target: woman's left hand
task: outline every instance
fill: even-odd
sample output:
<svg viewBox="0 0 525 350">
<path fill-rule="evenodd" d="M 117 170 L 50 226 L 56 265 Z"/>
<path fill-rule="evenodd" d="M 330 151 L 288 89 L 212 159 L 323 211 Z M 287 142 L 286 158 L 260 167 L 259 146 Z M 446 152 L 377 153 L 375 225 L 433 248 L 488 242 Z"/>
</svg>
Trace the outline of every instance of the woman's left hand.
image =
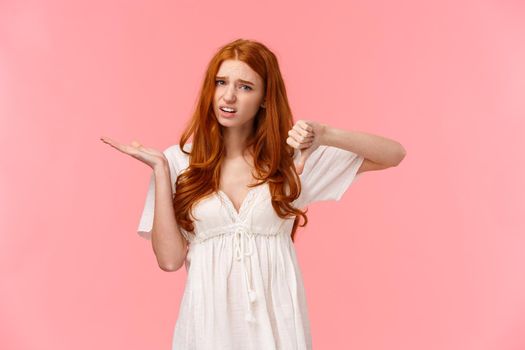
<svg viewBox="0 0 525 350">
<path fill-rule="evenodd" d="M 287 143 L 294 148 L 300 150 L 299 162 L 295 164 L 298 175 L 302 173 L 306 161 L 312 152 L 316 150 L 321 145 L 322 137 L 325 129 L 325 125 L 314 121 L 298 120 L 290 131 L 288 133 Z"/>
</svg>

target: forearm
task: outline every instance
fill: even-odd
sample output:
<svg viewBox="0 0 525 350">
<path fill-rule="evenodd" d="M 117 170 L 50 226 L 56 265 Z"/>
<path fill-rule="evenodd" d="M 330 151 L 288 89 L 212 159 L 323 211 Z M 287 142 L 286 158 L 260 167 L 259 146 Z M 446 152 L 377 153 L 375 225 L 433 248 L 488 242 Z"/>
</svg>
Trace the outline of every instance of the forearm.
<svg viewBox="0 0 525 350">
<path fill-rule="evenodd" d="M 354 131 L 350 131 L 333 127 L 323 124 L 323 131 L 320 136 L 321 140 L 320 143 L 324 145 L 336 147 L 350 151 L 360 155 L 376 163 L 393 166 L 398 165 L 406 154 L 404 147 L 399 142 L 380 136 L 362 132 Z"/>
<path fill-rule="evenodd" d="M 154 169 L 155 181 L 155 206 L 152 233 L 152 246 L 160 268 L 166 271 L 173 271 L 178 269 L 183 264 L 186 254 L 186 244 L 185 240 L 177 226 L 172 201 L 172 193 L 170 173 L 168 164 L 164 164 Z"/>
</svg>

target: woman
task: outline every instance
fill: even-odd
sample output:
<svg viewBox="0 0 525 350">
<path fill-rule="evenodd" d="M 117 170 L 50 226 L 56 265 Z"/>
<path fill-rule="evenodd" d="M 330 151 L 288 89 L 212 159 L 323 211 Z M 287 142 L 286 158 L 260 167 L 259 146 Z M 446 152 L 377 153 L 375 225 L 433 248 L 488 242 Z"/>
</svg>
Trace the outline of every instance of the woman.
<svg viewBox="0 0 525 350">
<path fill-rule="evenodd" d="M 317 122 L 299 120 L 294 124 L 283 81 L 275 55 L 260 42 L 238 39 L 222 47 L 212 59 L 207 69 L 196 110 L 179 143 L 161 152 L 134 142 L 127 146 L 104 137 L 103 141 L 150 166 L 153 170 L 145 205 L 137 232 L 151 241 L 160 268 L 166 271 L 175 271 L 185 264 L 188 276 L 173 337 L 173 350 L 232 349 L 312 349 L 310 327 L 302 279 L 292 242 L 301 216 L 307 224 L 305 207 L 312 202 L 326 200 L 339 200 L 359 173 L 397 165 L 404 156 L 404 149 L 399 143 L 373 135 L 336 129 Z"/>
</svg>

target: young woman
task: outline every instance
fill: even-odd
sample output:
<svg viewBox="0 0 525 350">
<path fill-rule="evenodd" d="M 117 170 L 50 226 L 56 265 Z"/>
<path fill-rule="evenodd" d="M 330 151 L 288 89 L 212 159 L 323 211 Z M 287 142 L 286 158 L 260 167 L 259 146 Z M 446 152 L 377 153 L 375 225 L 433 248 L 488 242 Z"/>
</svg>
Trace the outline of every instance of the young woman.
<svg viewBox="0 0 525 350">
<path fill-rule="evenodd" d="M 104 137 L 104 142 L 150 166 L 153 170 L 138 233 L 151 241 L 160 269 L 173 272 L 185 265 L 188 276 L 173 337 L 173 350 L 192 350 L 311 349 L 312 345 L 305 293 L 293 243 L 300 217 L 307 225 L 306 208 L 312 202 L 339 199 L 358 175 L 365 171 L 382 169 L 399 164 L 406 152 L 399 143 L 379 136 L 333 128 L 314 121 L 300 120 L 294 123 L 276 56 L 260 42 L 238 39 L 219 49 L 208 66 L 196 109 L 178 144 L 169 147 L 162 152 L 135 142 L 128 146 Z"/>
</svg>

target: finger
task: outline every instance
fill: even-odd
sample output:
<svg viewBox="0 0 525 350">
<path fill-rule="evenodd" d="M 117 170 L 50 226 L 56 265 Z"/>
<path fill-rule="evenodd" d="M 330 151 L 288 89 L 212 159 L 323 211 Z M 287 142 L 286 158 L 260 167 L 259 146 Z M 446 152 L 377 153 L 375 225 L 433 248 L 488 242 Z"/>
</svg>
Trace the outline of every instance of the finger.
<svg viewBox="0 0 525 350">
<path fill-rule="evenodd" d="M 310 156 L 310 152 L 306 151 L 302 151 L 300 156 L 299 159 L 299 164 L 303 166 L 305 166 L 304 165 L 306 161 L 309 157 Z"/>
<path fill-rule="evenodd" d="M 296 171 L 298 175 L 301 175 L 304 169 L 304 164 L 300 163 L 296 163 L 295 166 Z"/>
<path fill-rule="evenodd" d="M 130 150 L 133 149 L 129 146 L 121 144 L 111 144 L 112 147 L 124 153 L 129 154 L 130 154 Z"/>
<path fill-rule="evenodd" d="M 113 144 L 117 143 L 117 142 L 110 138 L 106 137 L 102 137 L 100 138 L 104 143 L 111 144 L 109 145 Z"/>
<path fill-rule="evenodd" d="M 295 165 L 297 172 L 299 175 L 303 172 L 306 161 L 309 157 L 311 153 L 311 151 L 309 150 L 302 150 L 297 163 L 295 163 Z"/>
<path fill-rule="evenodd" d="M 303 137 L 294 129 L 290 129 L 288 132 L 288 135 L 298 142 L 301 142 Z"/>
<path fill-rule="evenodd" d="M 142 144 L 139 142 L 134 140 L 131 144 L 132 146 L 137 148 L 142 147 Z"/>
<path fill-rule="evenodd" d="M 312 138 L 308 139 L 306 139 L 301 141 L 296 139 L 295 139 L 299 144 L 302 148 L 310 146 L 312 143 L 313 145 L 314 139 Z"/>
<path fill-rule="evenodd" d="M 137 148 L 123 144 L 120 143 L 108 138 L 103 138 L 105 139 L 101 140 L 108 144 L 112 147 L 122 152 L 132 156 L 136 156 L 141 152 Z"/>
<path fill-rule="evenodd" d="M 106 138 L 101 138 L 103 142 L 110 145 L 111 146 L 118 149 L 122 145 L 119 142 L 115 141 L 112 139 L 105 137 Z"/>
<path fill-rule="evenodd" d="M 303 134 L 299 132 L 295 129 L 292 129 L 287 133 L 299 142 L 302 143 L 306 141 L 308 141 L 314 138 L 314 135 L 312 134 L 307 134 L 303 129 L 304 134 Z"/>
<path fill-rule="evenodd" d="M 297 125 L 291 130 L 293 130 L 298 134 L 303 136 L 304 137 L 312 137 L 314 136 L 313 132 L 310 132 L 302 128 L 301 126 Z"/>
<path fill-rule="evenodd" d="M 314 142 L 314 140 L 312 139 L 310 140 L 306 140 L 305 142 L 301 143 L 302 146 L 300 147 L 310 147 Z"/>
<path fill-rule="evenodd" d="M 294 148 L 298 149 L 302 149 L 301 148 L 302 145 L 296 141 L 293 137 L 288 137 L 287 140 L 287 144 L 288 144 Z"/>
<path fill-rule="evenodd" d="M 104 137 L 100 139 L 112 147 L 122 152 L 127 153 L 129 154 L 130 152 L 131 147 L 128 146 L 120 143 L 110 138 Z"/>
<path fill-rule="evenodd" d="M 313 127 L 310 125 L 309 125 L 307 121 L 303 120 L 299 120 L 296 124 L 297 125 L 302 129 L 309 132 L 313 132 Z"/>
<path fill-rule="evenodd" d="M 303 149 L 309 148 L 312 144 L 313 142 L 300 143 L 291 137 L 290 136 L 287 140 L 287 142 L 288 144 L 296 149 L 302 150 Z"/>
</svg>

